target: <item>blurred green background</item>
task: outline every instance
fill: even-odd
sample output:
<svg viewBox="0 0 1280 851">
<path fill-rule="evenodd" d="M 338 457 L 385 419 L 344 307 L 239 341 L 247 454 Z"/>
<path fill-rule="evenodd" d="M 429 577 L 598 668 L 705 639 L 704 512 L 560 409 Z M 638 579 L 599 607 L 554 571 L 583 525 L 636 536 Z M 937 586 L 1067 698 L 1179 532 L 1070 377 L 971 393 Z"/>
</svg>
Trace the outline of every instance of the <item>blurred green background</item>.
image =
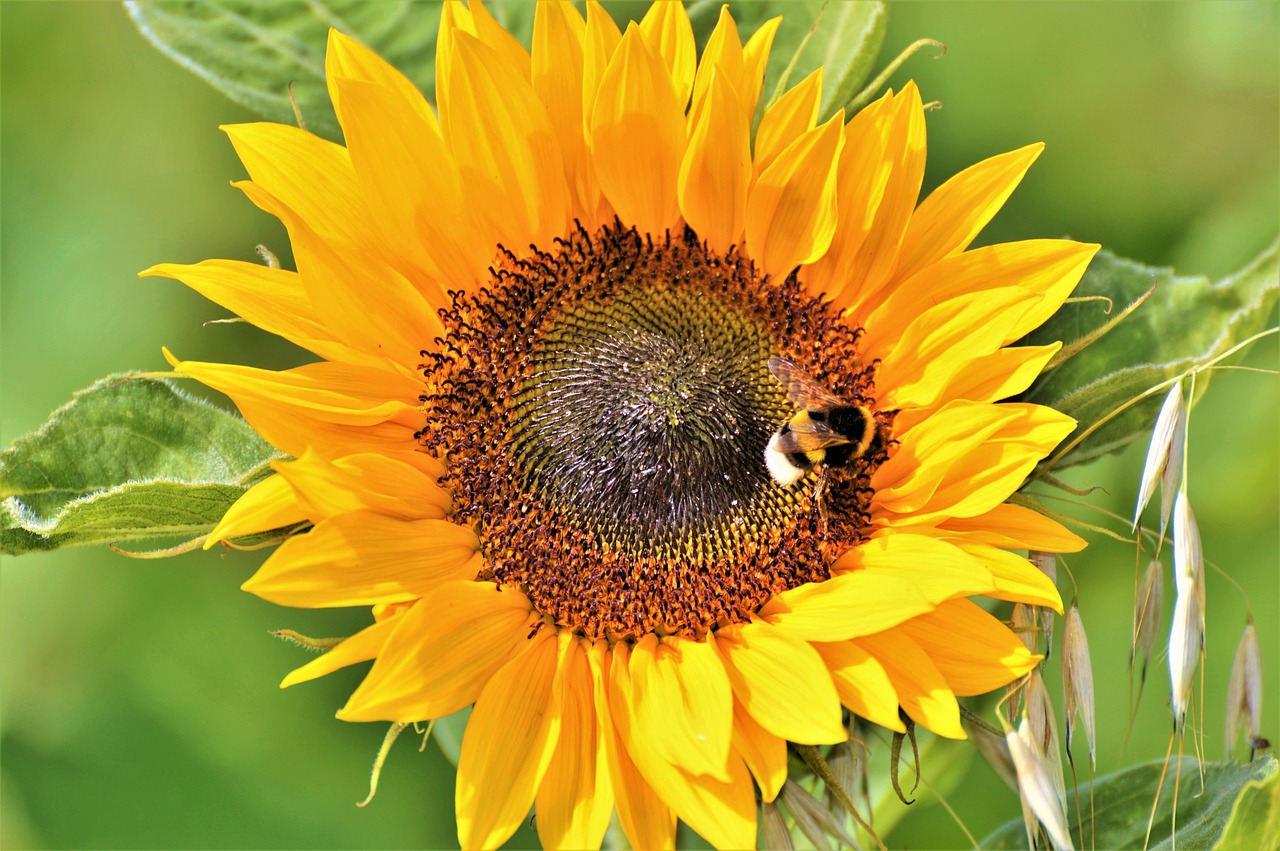
<svg viewBox="0 0 1280 851">
<path fill-rule="evenodd" d="M 266 634 L 284 625 L 312 635 L 347 635 L 367 622 L 364 612 L 285 611 L 238 591 L 263 554 L 196 553 L 165 561 L 129 560 L 108 552 L 82 550 L 4 560 L 0 578 L 0 847 L 454 847 L 452 769 L 433 746 L 420 755 L 407 735 L 388 763 L 377 799 L 357 810 L 383 727 L 337 723 L 332 716 L 363 673 L 359 667 L 282 693 L 275 684 L 306 656 Z M 6 2 L 0 3 L 3 378 L 2 445 L 38 425 L 76 390 L 113 371 L 163 368 L 162 344 L 187 358 L 283 367 L 301 362 L 300 353 L 244 325 L 201 325 L 226 313 L 172 282 L 136 279 L 136 272 L 156 262 L 253 257 L 255 243 L 286 249 L 283 230 L 226 184 L 244 174 L 217 125 L 254 119 L 144 43 L 118 4 Z M 1065 235 L 1102 244 L 1134 259 L 1217 276 L 1242 266 L 1277 235 L 1278 222 L 1278 19 L 1276 3 L 1080 4 L 920 3 L 892 6 L 884 59 L 921 35 L 941 39 L 950 47 L 944 59 L 917 56 L 895 80 L 918 79 L 925 97 L 945 105 L 929 115 L 930 156 L 925 189 L 981 158 L 1041 139 L 1049 148 L 982 241 Z M 1275 376 L 1222 373 L 1191 421 L 1190 490 L 1210 563 L 1203 741 L 1210 758 L 1222 757 L 1223 694 L 1247 605 L 1257 621 L 1266 671 L 1264 735 L 1280 740 L 1277 611 L 1280 588 L 1278 398 Z M 1163 661 L 1157 661 L 1127 750 L 1122 750 L 1134 562 L 1132 548 L 1097 538 L 1089 551 L 1070 558 L 1099 681 L 1100 772 L 1164 754 L 1170 727 Z M 1018 813 L 1017 799 L 979 763 L 947 798 L 977 838 Z M 1088 503 L 1131 514 L 1143 447 L 1069 476 L 1072 484 L 1101 486 Z M 944 809 L 920 804 L 887 839 L 893 847 L 942 847 L 968 844 Z M 1273 370 L 1280 360 L 1274 336 L 1254 349 L 1248 363 Z M 1077 592 L 1063 572 L 1064 597 Z"/>
</svg>

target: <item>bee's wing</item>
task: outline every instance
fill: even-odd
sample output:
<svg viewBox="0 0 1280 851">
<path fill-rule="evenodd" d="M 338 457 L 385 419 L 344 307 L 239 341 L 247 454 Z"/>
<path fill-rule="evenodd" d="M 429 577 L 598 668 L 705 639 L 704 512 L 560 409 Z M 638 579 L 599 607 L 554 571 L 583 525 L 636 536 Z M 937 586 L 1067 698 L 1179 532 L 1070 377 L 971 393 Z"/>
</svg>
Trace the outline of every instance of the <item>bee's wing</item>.
<svg viewBox="0 0 1280 851">
<path fill-rule="evenodd" d="M 832 394 L 814 379 L 790 361 L 779 357 L 769 357 L 768 367 L 772 375 L 783 387 L 791 403 L 798 409 L 827 409 L 846 403 Z"/>
<path fill-rule="evenodd" d="M 853 442 L 846 436 L 834 431 L 827 423 L 805 418 L 800 420 L 793 420 L 786 431 L 776 434 L 776 448 L 785 453 L 799 452 L 804 453 L 823 449 L 833 446 L 849 444 Z"/>
</svg>

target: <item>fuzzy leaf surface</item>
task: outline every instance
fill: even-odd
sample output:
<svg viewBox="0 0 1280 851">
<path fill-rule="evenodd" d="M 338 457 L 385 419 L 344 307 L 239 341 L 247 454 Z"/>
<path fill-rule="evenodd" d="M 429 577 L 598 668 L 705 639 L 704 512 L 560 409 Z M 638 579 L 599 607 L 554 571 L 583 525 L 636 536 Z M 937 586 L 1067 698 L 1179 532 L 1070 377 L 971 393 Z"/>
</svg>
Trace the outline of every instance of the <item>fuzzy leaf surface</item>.
<svg viewBox="0 0 1280 851">
<path fill-rule="evenodd" d="M 145 539 L 194 538 L 211 530 L 229 506 L 250 486 L 270 472 L 268 461 L 281 456 L 238 417 L 184 393 L 164 379 L 110 376 L 77 393 L 69 403 L 53 413 L 40 429 L 18 438 L 0 457 L 0 552 L 8 554 Z"/>
<path fill-rule="evenodd" d="M 1152 805 L 1165 767 L 1163 760 L 1155 760 L 1110 774 L 1080 788 L 1078 799 L 1085 808 L 1092 799 L 1096 807 L 1093 823 L 1094 836 L 1089 835 L 1091 821 L 1088 812 L 1083 813 L 1084 837 L 1079 836 L 1079 820 L 1075 811 L 1076 795 L 1068 794 L 1068 822 L 1076 848 L 1142 849 Z M 1249 764 L 1223 763 L 1197 763 L 1194 758 L 1184 756 L 1178 801 L 1176 846 L 1182 848 L 1213 848 L 1234 816 L 1237 801 L 1259 781 L 1275 780 L 1278 762 L 1269 756 Z M 1156 812 L 1148 849 L 1173 849 L 1174 765 L 1170 766 Z M 982 840 L 978 847 L 986 849 L 1024 849 L 1028 847 L 1021 817 L 1002 826 Z M 1204 790 L 1201 794 L 1199 772 L 1204 771 Z"/>
<path fill-rule="evenodd" d="M 125 9 L 142 35 L 164 54 L 206 81 L 231 99 L 270 120 L 287 124 L 296 123 L 289 99 L 290 84 L 308 129 L 333 141 L 342 138 L 324 80 L 324 56 L 330 27 L 360 40 L 409 77 L 418 88 L 434 100 L 435 48 L 441 4 L 391 0 L 287 0 L 265 3 L 248 0 L 189 0 L 179 3 L 162 0 L 126 0 Z M 498 2 L 487 6 L 497 19 L 526 43 L 532 30 L 533 3 Z"/>
<path fill-rule="evenodd" d="M 1180 277 L 1170 268 L 1145 266 L 1102 250 L 1096 255 L 1075 291 L 1076 296 L 1103 295 L 1113 300 L 1112 314 L 1132 304 L 1154 286 L 1151 296 L 1119 325 L 1068 360 L 1040 376 L 1021 400 L 1049 406 L 1075 418 L 1080 424 L 1063 446 L 1106 417 L 1112 410 L 1162 382 L 1205 363 L 1268 326 L 1280 297 L 1280 240 L 1238 272 L 1213 283 L 1206 277 Z M 1147 397 L 1107 422 L 1053 464 L 1054 470 L 1081 463 L 1121 450 L 1135 439 L 1148 439 L 1165 393 L 1160 392 Z M 1093 301 L 1065 304 L 1050 320 L 1019 343 L 1039 346 L 1060 340 L 1067 344 L 1087 336 L 1109 320 L 1104 303 Z M 1212 371 L 1204 371 L 1196 379 L 1197 397 L 1206 388 Z"/>
</svg>

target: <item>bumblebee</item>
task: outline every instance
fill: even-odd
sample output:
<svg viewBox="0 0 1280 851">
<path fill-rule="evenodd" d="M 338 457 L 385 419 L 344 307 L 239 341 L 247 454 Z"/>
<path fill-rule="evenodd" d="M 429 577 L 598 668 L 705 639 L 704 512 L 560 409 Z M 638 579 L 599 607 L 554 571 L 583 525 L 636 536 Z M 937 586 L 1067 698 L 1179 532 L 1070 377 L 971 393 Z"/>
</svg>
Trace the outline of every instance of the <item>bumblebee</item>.
<svg viewBox="0 0 1280 851">
<path fill-rule="evenodd" d="M 822 498 L 830 468 L 845 466 L 870 452 L 880 441 L 879 429 L 871 409 L 835 396 L 792 362 L 778 357 L 768 359 L 768 370 L 783 387 L 788 398 L 797 411 L 771 438 L 764 452 L 767 469 L 774 480 L 785 487 L 791 486 L 820 464 L 822 469 L 816 486 L 814 500 L 825 519 L 826 511 Z"/>
</svg>

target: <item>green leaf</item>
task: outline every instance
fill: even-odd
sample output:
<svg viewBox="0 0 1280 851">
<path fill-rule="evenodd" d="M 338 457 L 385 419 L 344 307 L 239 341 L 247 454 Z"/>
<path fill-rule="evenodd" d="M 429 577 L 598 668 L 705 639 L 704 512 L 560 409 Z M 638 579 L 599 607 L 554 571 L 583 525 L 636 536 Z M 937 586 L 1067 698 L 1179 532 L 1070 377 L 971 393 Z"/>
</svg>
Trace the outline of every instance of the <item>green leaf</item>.
<svg viewBox="0 0 1280 851">
<path fill-rule="evenodd" d="M 462 741 L 466 726 L 471 715 L 472 707 L 468 706 L 450 715 L 436 720 L 432 729 L 432 736 L 444 755 L 456 767 L 459 761 Z"/>
<path fill-rule="evenodd" d="M 1075 811 L 1076 794 L 1068 793 L 1068 821 L 1076 848 L 1143 848 L 1152 805 L 1167 765 L 1161 759 L 1110 774 L 1080 788 L 1078 799 L 1086 811 L 1080 820 Z M 1198 763 L 1191 756 L 1182 759 L 1178 792 L 1176 847 L 1211 848 L 1223 835 L 1243 793 L 1249 793 L 1259 781 L 1268 781 L 1274 788 L 1277 771 L 1277 760 L 1269 757 L 1244 765 L 1232 763 Z M 1173 848 L 1173 807 L 1176 761 L 1168 766 L 1147 849 Z M 984 849 L 1028 848 L 1021 818 L 1004 824 L 979 844 Z M 1087 809 L 1091 800 L 1096 808 L 1091 822 Z M 1083 821 L 1085 836 L 1081 838 L 1078 825 Z M 1248 847 L 1275 847 L 1267 844 Z M 1200 771 L 1204 776 L 1202 792 Z"/>
<path fill-rule="evenodd" d="M 1266 327 L 1280 296 L 1280 240 L 1242 270 L 1215 283 L 1204 277 L 1178 277 L 1171 268 L 1147 267 L 1103 250 L 1094 258 L 1076 290 L 1076 296 L 1104 296 L 1111 301 L 1113 315 L 1142 298 L 1154 286 L 1154 292 L 1116 327 L 1069 359 L 1041 375 L 1022 398 L 1026 401 L 1051 406 L 1075 418 L 1080 424 L 1049 464 L 1056 469 L 1093 460 L 1149 435 L 1164 394 L 1155 393 L 1103 423 L 1114 410 L 1166 380 L 1208 363 Z M 1037 346 L 1059 340 L 1069 345 L 1098 331 L 1110 321 L 1104 301 L 1066 303 L 1047 323 L 1020 342 Z M 1207 386 L 1211 369 L 1197 374 L 1197 395 Z"/>
<path fill-rule="evenodd" d="M 296 122 L 289 98 L 290 85 L 308 129 L 331 140 L 341 138 L 324 79 L 324 59 L 329 28 L 334 28 L 361 41 L 407 75 L 419 89 L 434 99 L 435 47 L 441 4 L 388 0 L 289 0 L 265 3 L 248 0 L 191 0 L 179 3 L 168 0 L 127 0 L 125 7 L 141 34 L 163 53 L 208 82 L 234 101 L 273 121 L 289 124 Z M 532 29 L 533 3 L 495 3 L 489 11 L 527 44 Z"/>
<path fill-rule="evenodd" d="M 1263 848 L 1280 848 L 1280 772 L 1273 771 L 1264 778 L 1251 781 L 1245 785 L 1233 808 L 1227 824 L 1215 849 L 1219 851 L 1251 851 Z"/>
<path fill-rule="evenodd" d="M 820 120 L 825 120 L 851 101 L 869 77 L 884 39 L 887 20 L 886 6 L 881 2 L 818 0 L 797 0 L 786 4 L 754 3 L 731 5 L 730 9 L 744 40 L 770 18 L 780 15 L 784 17 L 776 36 L 766 71 L 766 103 L 770 103 L 786 89 L 798 83 L 820 66 L 824 67 L 823 95 L 819 111 Z M 689 8 L 700 45 L 715 23 L 721 3 L 714 0 L 701 0 Z"/>
<path fill-rule="evenodd" d="M 281 456 L 238 417 L 184 393 L 164 379 L 122 376 L 109 376 L 75 395 L 71 402 L 54 412 L 40 429 L 17 439 L 0 457 L 0 552 L 7 554 L 144 539 L 180 537 L 190 539 L 208 532 L 243 491 L 269 473 L 268 461 Z"/>
</svg>

